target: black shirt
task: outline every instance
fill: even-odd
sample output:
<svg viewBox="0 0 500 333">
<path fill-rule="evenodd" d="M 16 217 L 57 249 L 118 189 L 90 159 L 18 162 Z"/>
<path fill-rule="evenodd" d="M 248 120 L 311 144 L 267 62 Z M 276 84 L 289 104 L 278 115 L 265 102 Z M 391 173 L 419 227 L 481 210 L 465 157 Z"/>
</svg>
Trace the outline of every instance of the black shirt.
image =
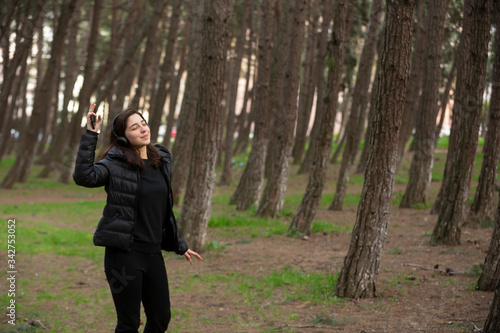
<svg viewBox="0 0 500 333">
<path fill-rule="evenodd" d="M 137 212 L 136 221 L 134 227 L 132 249 L 141 252 L 157 252 L 161 251 L 162 232 L 163 222 L 168 216 L 170 212 L 168 201 L 168 187 L 165 178 L 159 168 L 156 168 L 150 164 L 148 160 L 143 160 L 145 164 L 146 168 L 141 174 L 137 197 Z"/>
</svg>

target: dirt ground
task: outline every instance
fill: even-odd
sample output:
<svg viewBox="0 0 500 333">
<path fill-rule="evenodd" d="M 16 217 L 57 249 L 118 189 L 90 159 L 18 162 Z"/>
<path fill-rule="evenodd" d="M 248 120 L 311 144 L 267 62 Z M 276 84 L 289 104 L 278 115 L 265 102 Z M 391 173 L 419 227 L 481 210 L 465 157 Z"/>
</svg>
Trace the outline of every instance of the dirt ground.
<svg viewBox="0 0 500 333">
<path fill-rule="evenodd" d="M 281 290 L 257 305 L 266 315 L 256 315 L 256 311 L 216 283 L 210 286 L 211 291 L 200 293 L 198 287 L 191 290 L 184 288 L 190 282 L 188 277 L 216 274 L 223 275 L 235 272 L 257 277 L 287 267 L 318 273 L 339 272 L 348 249 L 350 240 L 350 233 L 332 234 L 315 233 L 307 240 L 277 235 L 267 238 L 258 237 L 246 242 L 239 238 L 217 236 L 218 241 L 231 244 L 220 251 L 210 251 L 203 254 L 204 261 L 191 266 L 171 255 L 166 256 L 171 292 L 172 308 L 178 313 L 191 312 L 190 320 L 199 320 L 194 327 L 184 331 L 179 323 L 183 318 L 175 313 L 171 324 L 180 332 L 358 332 L 474 332 L 476 327 L 483 327 L 494 294 L 473 290 L 477 277 L 466 273 L 476 265 L 483 262 L 489 246 L 492 228 L 463 229 L 461 246 L 430 246 L 428 240 L 438 216 L 429 214 L 429 210 L 403 209 L 393 209 L 377 282 L 378 297 L 373 299 L 346 300 L 328 305 L 286 300 Z M 81 262 L 76 270 L 66 273 L 76 288 L 86 288 L 90 291 L 107 288 L 102 267 L 86 262 Z M 19 189 L 0 194 L 3 202 L 80 201 L 46 190 L 31 190 L 28 195 Z M 23 260 L 21 269 L 25 275 L 41 274 L 49 267 L 71 265 L 69 257 L 56 257 L 39 254 Z M 337 224 L 344 225 L 355 221 L 356 207 L 349 207 L 340 213 L 322 209 L 318 211 L 317 218 Z M 112 332 L 111 325 L 98 327 L 92 318 L 86 318 L 87 332 Z M 317 317 L 335 319 L 336 326 L 312 322 Z M 88 308 L 101 309 L 102 305 L 89 304 Z M 57 289 L 57 283 L 65 283 L 64 279 L 49 287 Z M 82 313 L 74 313 L 75 318 L 81 318 Z M 398 185 L 395 190 L 402 189 L 405 185 Z M 215 230 L 210 228 L 208 239 Z M 101 199 L 97 196 L 85 199 Z M 46 286 L 40 286 L 41 293 Z"/>
</svg>

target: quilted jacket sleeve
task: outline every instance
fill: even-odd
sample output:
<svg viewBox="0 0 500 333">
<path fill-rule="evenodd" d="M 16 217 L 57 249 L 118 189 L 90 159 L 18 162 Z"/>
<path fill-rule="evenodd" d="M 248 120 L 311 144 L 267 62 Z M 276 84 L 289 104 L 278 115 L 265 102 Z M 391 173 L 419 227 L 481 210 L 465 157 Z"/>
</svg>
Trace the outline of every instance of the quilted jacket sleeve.
<svg viewBox="0 0 500 333">
<path fill-rule="evenodd" d="M 92 131 L 87 130 L 86 132 L 82 134 L 79 148 L 76 160 L 75 170 L 73 174 L 73 178 L 76 184 L 85 187 L 99 187 L 107 184 L 109 176 L 109 171 L 103 163 L 94 164 L 95 154 L 98 138 L 98 134 Z"/>
</svg>

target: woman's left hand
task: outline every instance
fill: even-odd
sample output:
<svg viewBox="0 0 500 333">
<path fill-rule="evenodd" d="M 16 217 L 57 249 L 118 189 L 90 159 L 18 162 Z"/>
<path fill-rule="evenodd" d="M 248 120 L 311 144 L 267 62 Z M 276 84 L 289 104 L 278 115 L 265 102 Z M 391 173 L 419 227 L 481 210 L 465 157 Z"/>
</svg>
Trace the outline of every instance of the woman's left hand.
<svg viewBox="0 0 500 333">
<path fill-rule="evenodd" d="M 193 256 L 199 261 L 203 260 L 202 259 L 202 257 L 197 253 L 189 249 L 184 253 L 184 255 L 187 261 L 189 261 L 192 266 L 193 263 L 191 255 L 192 256 Z"/>
</svg>

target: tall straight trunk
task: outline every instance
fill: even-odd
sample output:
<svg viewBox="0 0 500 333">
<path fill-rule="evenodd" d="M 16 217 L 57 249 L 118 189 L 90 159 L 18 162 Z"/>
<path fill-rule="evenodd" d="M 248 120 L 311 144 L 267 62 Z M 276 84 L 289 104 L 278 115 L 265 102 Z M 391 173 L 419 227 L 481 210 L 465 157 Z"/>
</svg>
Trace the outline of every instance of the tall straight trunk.
<svg viewBox="0 0 500 333">
<path fill-rule="evenodd" d="M 80 0 L 69 0 L 62 8 L 57 25 L 57 29 L 54 34 L 49 62 L 42 81 L 37 83 L 40 88 L 36 91 L 29 126 L 27 130 L 27 137 L 17 156 L 16 161 L 5 178 L 1 186 L 5 188 L 11 188 L 17 182 L 24 182 L 28 179 L 36 154 L 36 150 L 38 146 L 38 137 L 43 125 L 43 118 L 50 108 L 54 91 L 54 85 L 57 80 L 57 68 L 61 60 L 64 49 L 64 43 L 68 25 L 75 9 L 79 7 Z"/>
<path fill-rule="evenodd" d="M 26 62 L 32 47 L 35 29 L 41 22 L 45 4 L 47 0 L 41 1 L 31 1 L 25 8 L 25 12 L 22 13 L 23 20 L 19 21 L 17 31 L 19 36 L 24 37 L 16 39 L 16 45 L 13 57 L 9 59 L 8 52 L 4 52 L 4 61 L 2 75 L 2 88 L 0 91 L 0 116 L 1 128 L 0 146 L 5 144 L 7 140 L 7 135 L 10 136 L 10 130 L 5 126 L 8 122 L 8 104 L 11 93 L 11 89 L 15 86 L 14 83 L 17 71 Z M 3 156 L 0 155 L 0 161 Z"/>
<path fill-rule="evenodd" d="M 186 30 L 184 43 L 179 50 L 179 66 L 176 75 L 171 80 L 169 87 L 169 111 L 167 117 L 166 131 L 163 140 L 163 145 L 170 149 L 170 140 L 171 142 L 173 128 L 175 124 L 175 112 L 176 112 L 181 80 L 187 67 L 187 42 L 189 39 L 190 25 L 190 21 L 187 21 L 185 28 Z"/>
<path fill-rule="evenodd" d="M 342 210 L 349 179 L 350 170 L 359 147 L 362 133 L 359 129 L 359 123 L 364 121 L 364 117 L 362 117 L 361 112 L 363 105 L 367 104 L 368 92 L 371 79 L 372 69 L 376 51 L 377 37 L 379 33 L 380 23 L 380 18 L 383 8 L 383 4 L 381 0 L 374 0 L 372 4 L 370 19 L 365 39 L 365 43 L 360 58 L 358 72 L 356 76 L 356 83 L 354 88 L 350 116 L 347 124 L 345 144 L 341 166 L 339 172 L 336 190 L 334 198 L 329 208 L 331 210 Z"/>
<path fill-rule="evenodd" d="M 493 220 L 495 215 L 495 204 L 494 200 L 495 188 L 495 182 L 497 175 L 497 170 L 500 160 L 500 65 L 500 33 L 498 29 L 500 28 L 500 6 L 496 4 L 496 22 L 494 60 L 493 59 L 492 90 L 489 106 L 489 112 L 485 144 L 483 152 L 483 163 L 481 169 L 478 185 L 472 205 L 469 214 L 469 218 L 478 222 L 481 220 Z"/>
<path fill-rule="evenodd" d="M 435 133 L 436 118 L 439 110 L 439 90 L 441 83 L 441 62 L 443 50 L 444 25 L 449 0 L 435 0 L 428 3 L 428 12 L 426 25 L 429 29 L 427 37 L 426 53 L 423 77 L 424 75 L 423 87 L 418 110 L 418 117 L 416 131 L 414 138 L 414 148 L 415 150 L 409 172 L 409 181 L 402 199 L 400 206 L 402 208 L 409 208 L 413 205 L 419 203 L 425 203 L 427 199 L 427 195 L 431 180 L 434 152 L 437 140 Z"/>
<path fill-rule="evenodd" d="M 334 23 L 332 37 L 329 47 L 328 61 L 329 67 L 327 94 L 321 102 L 325 104 L 321 124 L 320 133 L 318 134 L 314 159 L 310 173 L 307 187 L 301 203 L 291 223 L 289 230 L 296 230 L 301 233 L 308 235 L 311 233 L 312 224 L 320 201 L 326 177 L 326 173 L 329 161 L 333 136 L 333 132 L 337 110 L 339 88 L 343 71 L 343 67 L 345 55 L 345 34 L 347 6 L 348 0 L 338 0 L 334 12 Z"/>
<path fill-rule="evenodd" d="M 224 156 L 224 161 L 222 174 L 219 183 L 221 185 L 229 185 L 231 181 L 232 171 L 233 148 L 235 128 L 235 111 L 238 92 L 238 85 L 240 77 L 241 67 L 246 42 L 247 28 L 251 25 L 252 1 L 250 0 L 245 0 L 242 15 L 240 27 L 240 35 L 237 40 L 234 51 L 236 55 L 231 64 L 230 76 L 228 87 L 229 92 L 228 105 L 228 112 L 226 122 L 226 135 L 223 146 Z"/>
<path fill-rule="evenodd" d="M 307 138 L 307 132 L 309 128 L 309 124 L 313 100 L 315 93 L 315 82 L 313 74 L 314 73 L 316 45 L 319 33 L 316 33 L 319 17 L 319 0 L 310 0 L 308 25 L 307 29 L 306 50 L 304 61 L 303 78 L 301 83 L 295 140 L 292 152 L 293 164 L 300 164 L 304 151 Z"/>
<path fill-rule="evenodd" d="M 18 100 L 22 94 L 23 85 L 25 86 L 28 79 L 28 69 L 27 62 L 23 62 L 19 70 L 19 75 L 17 75 L 15 81 L 14 79 L 13 86 L 11 92 L 11 103 L 9 103 L 6 114 L 7 114 L 7 121 L 3 125 L 4 130 L 8 133 L 2 141 L 2 143 L 0 146 L 0 157 L 7 153 L 12 143 L 12 138 L 10 129 L 13 128 L 13 120 L 14 113 L 17 108 Z"/>
<path fill-rule="evenodd" d="M 377 79 L 380 74 L 381 68 L 381 60 L 385 42 L 385 34 L 384 36 L 385 26 L 380 30 L 377 45 L 377 65 L 375 73 L 375 78 L 372 83 L 372 89 L 371 87 L 369 107 L 367 118 L 367 128 L 365 132 L 364 141 L 364 145 L 359 160 L 358 165 L 356 169 L 356 173 L 364 173 L 368 157 L 368 153 L 370 149 L 370 139 L 375 110 L 378 87 L 379 82 Z"/>
<path fill-rule="evenodd" d="M 98 38 L 99 34 L 100 18 L 103 2 L 103 0 L 94 0 L 94 5 L 92 15 L 92 19 L 90 23 L 90 30 L 87 48 L 87 56 L 85 62 L 83 73 L 83 81 L 78 98 L 78 109 L 72 119 L 71 125 L 71 130 L 68 148 L 67 157 L 59 179 L 62 183 L 69 184 L 72 180 L 72 175 L 76 159 L 76 155 L 82 130 L 81 124 L 83 116 L 88 109 L 91 96 L 94 91 L 95 81 L 100 81 L 101 77 L 94 72 L 94 60 L 96 55 Z"/>
<path fill-rule="evenodd" d="M 333 0 L 324 0 L 322 14 L 323 12 L 323 19 L 321 27 L 321 33 L 319 37 L 319 42 L 316 63 L 316 70 L 314 74 L 316 82 L 316 92 L 317 96 L 316 101 L 315 117 L 309 138 L 309 146 L 304 159 L 303 159 L 300 167 L 298 173 L 302 174 L 310 171 L 314 154 L 316 148 L 317 136 L 321 123 L 323 108 L 322 109 L 324 103 L 322 101 L 325 94 L 325 75 L 324 71 L 325 65 L 325 56 L 327 51 L 328 37 L 328 29 L 329 29 L 333 14 L 334 2 Z"/>
<path fill-rule="evenodd" d="M 107 97 L 105 96 L 110 96 L 108 118 L 104 123 L 105 127 L 101 129 L 101 135 L 103 146 L 107 146 L 111 129 L 110 125 L 115 116 L 124 109 L 125 105 L 126 97 L 129 93 L 135 76 L 137 63 L 139 62 L 137 54 L 137 50 L 146 36 L 147 24 L 145 28 L 137 29 L 123 29 L 119 36 L 112 38 L 112 45 L 120 46 L 120 51 L 116 56 L 119 60 L 113 70 L 113 72 L 106 81 L 103 88 L 98 91 L 96 101 L 97 105 Z M 148 17 L 146 13 L 147 6 L 147 2 L 141 3 L 138 1 L 131 3 L 128 9 L 129 14 L 123 26 L 128 27 L 134 27 L 138 24 L 144 24 Z"/>
<path fill-rule="evenodd" d="M 221 119 L 220 115 L 221 111 L 220 104 L 223 92 L 227 42 L 228 35 L 227 26 L 233 7 L 233 0 L 212 0 L 205 2 L 203 21 L 203 35 L 201 51 L 202 55 L 199 91 L 200 98 L 197 109 L 196 118 L 195 136 L 186 193 L 179 217 L 179 224 L 185 239 L 192 249 L 199 252 L 203 250 L 211 211 L 211 202 L 215 181 L 215 170 L 218 153 L 220 149 L 221 140 L 220 135 Z"/>
<path fill-rule="evenodd" d="M 457 138 L 459 123 L 463 118 L 458 113 L 462 111 L 462 100 L 465 93 L 465 80 L 467 73 L 467 65 L 470 57 L 469 46 L 471 37 L 470 32 L 472 24 L 473 8 L 469 1 L 464 3 L 464 10 L 462 24 L 462 32 L 460 38 L 459 45 L 456 53 L 455 60 L 457 64 L 457 74 L 455 93 L 455 99 L 452 112 L 452 126 L 450 132 L 447 158 L 445 163 L 444 176 L 439 192 L 432 208 L 431 209 L 431 214 L 436 214 L 440 213 L 442 207 L 445 202 L 445 182 L 448 182 L 452 166 L 452 160 L 451 155 L 455 154 L 457 148 L 458 138 Z M 456 99 L 458 95 L 460 99 Z"/>
<path fill-rule="evenodd" d="M 465 217 L 467 199 L 469 192 L 470 184 L 476 153 L 485 82 L 486 69 L 491 22 L 492 0 L 466 0 L 465 6 L 473 9 L 465 9 L 463 30 L 459 48 L 463 48 L 462 55 L 466 54 L 465 62 L 466 66 L 465 74 L 461 71 L 457 74 L 466 75 L 457 77 L 457 82 L 464 85 L 462 89 L 457 88 L 453 112 L 452 125 L 449 149 L 456 146 L 457 150 L 448 152 L 447 161 L 451 167 L 447 170 L 441 187 L 442 198 L 446 203 L 441 206 L 438 219 L 432 234 L 431 244 L 460 245 L 461 227 Z M 467 20 L 465 17 L 470 11 L 472 15 L 470 24 L 466 24 Z M 452 136 L 456 143 L 452 143 Z"/>
<path fill-rule="evenodd" d="M 338 297 L 363 298 L 376 296 L 376 287 L 375 283 L 378 273 L 382 250 L 385 244 L 388 224 L 390 217 L 391 199 L 397 162 L 399 134 L 404 106 L 405 95 L 408 77 L 411 48 L 414 0 L 387 1 L 385 40 L 384 52 L 382 56 L 382 69 L 378 78 L 379 82 L 372 133 L 370 140 L 370 150 L 360 202 L 348 252 L 336 286 L 335 293 Z"/>
<path fill-rule="evenodd" d="M 269 108 L 271 115 L 269 128 L 271 134 L 269 140 L 266 159 L 265 160 L 265 178 L 269 178 L 272 169 L 272 165 L 279 153 L 279 146 L 278 142 L 279 138 L 282 134 L 284 120 L 281 115 L 280 112 L 284 102 L 284 93 L 285 77 L 290 41 L 290 34 L 292 17 L 293 15 L 294 1 L 289 1 L 281 4 L 281 21 L 277 29 L 277 37 L 273 53 L 273 59 L 271 65 L 271 74 L 269 102 Z"/>
<path fill-rule="evenodd" d="M 68 118 L 69 114 L 68 110 L 71 99 L 73 99 L 73 92 L 77 77 L 79 65 L 77 63 L 77 44 L 78 24 L 74 24 L 80 20 L 80 11 L 76 11 L 72 19 L 69 31 L 68 42 L 66 52 L 66 61 L 64 69 L 64 88 L 62 108 L 60 116 L 60 122 L 55 135 L 49 149 L 45 155 L 40 158 L 39 162 L 43 163 L 45 166 L 39 174 L 38 177 L 45 178 L 49 176 L 51 172 L 55 169 L 57 165 L 61 165 L 65 150 L 68 143 L 67 139 L 69 119 Z"/>
<path fill-rule="evenodd" d="M 172 180 L 172 187 L 174 202 L 177 204 L 181 195 L 184 191 L 187 180 L 190 160 L 193 147 L 194 136 L 193 129 L 195 124 L 199 90 L 199 83 L 201 56 L 200 52 L 202 41 L 202 19 L 204 4 L 205 0 L 195 1 L 191 10 L 191 23 L 188 46 L 187 75 L 182 105 L 179 117 L 176 138 L 172 150 L 173 160 L 172 171 L 173 175 Z"/>
<path fill-rule="evenodd" d="M 159 75 L 159 80 L 158 88 L 155 94 L 150 110 L 151 136 L 151 141 L 157 141 L 158 133 L 163 114 L 164 107 L 169 89 L 167 89 L 173 85 L 171 83 L 175 69 L 174 53 L 179 27 L 181 11 L 181 0 L 174 0 L 172 3 L 172 12 L 170 20 L 170 25 L 164 52 L 165 53 Z M 168 111 L 175 114 L 175 109 Z"/>
<path fill-rule="evenodd" d="M 274 14 L 275 4 L 275 0 L 263 0 L 261 4 L 261 12 L 258 48 L 258 73 L 255 85 L 256 95 L 251 107 L 251 113 L 255 113 L 255 127 L 253 140 L 250 152 L 245 169 L 241 177 L 237 187 L 230 200 L 230 204 L 236 205 L 238 210 L 245 210 L 257 202 L 261 189 L 264 177 L 265 160 L 268 146 L 269 136 L 269 124 L 270 114 L 269 110 L 270 68 L 272 55 L 273 37 L 269 32 L 272 31 L 275 18 Z"/>
<path fill-rule="evenodd" d="M 417 110 L 419 103 L 420 94 L 422 87 L 424 67 L 424 59 L 427 35 L 427 28 L 424 23 L 425 21 L 426 4 L 427 2 L 423 0 L 416 0 L 416 18 L 413 29 L 415 33 L 414 44 L 414 49 L 412 54 L 410 76 L 406 93 L 406 98 L 399 144 L 399 163 L 400 163 L 403 157 L 405 149 L 410 139 L 417 120 Z"/>
<path fill-rule="evenodd" d="M 500 281 L 500 200 L 497 208 L 493 233 L 492 233 L 489 250 L 485 259 L 483 268 L 482 273 L 478 281 L 477 285 L 479 290 L 486 291 L 494 291 L 496 287 Z"/>
<path fill-rule="evenodd" d="M 146 84 L 149 80 L 149 77 L 151 73 L 152 63 L 155 54 L 154 49 L 158 48 L 157 42 L 158 38 L 159 26 L 162 20 L 168 0 L 157 0 L 154 4 L 153 14 L 150 19 L 150 27 L 152 28 L 147 31 L 146 43 L 144 51 L 142 54 L 142 59 L 133 99 L 130 104 L 132 107 L 139 108 L 144 92 Z"/>
<path fill-rule="evenodd" d="M 304 26 L 306 14 L 307 0 L 295 0 L 294 11 L 291 29 L 288 60 L 285 75 L 285 81 L 283 95 L 284 102 L 281 108 L 278 110 L 282 124 L 278 125 L 275 121 L 275 127 L 280 126 L 280 136 L 278 142 L 276 151 L 277 155 L 273 162 L 271 174 L 267 182 L 256 214 L 260 216 L 274 217 L 276 213 L 281 211 L 289 173 L 291 154 L 293 146 L 293 137 L 297 114 L 297 100 L 300 77 L 299 76 L 300 63 L 303 46 L 304 36 Z"/>
</svg>

